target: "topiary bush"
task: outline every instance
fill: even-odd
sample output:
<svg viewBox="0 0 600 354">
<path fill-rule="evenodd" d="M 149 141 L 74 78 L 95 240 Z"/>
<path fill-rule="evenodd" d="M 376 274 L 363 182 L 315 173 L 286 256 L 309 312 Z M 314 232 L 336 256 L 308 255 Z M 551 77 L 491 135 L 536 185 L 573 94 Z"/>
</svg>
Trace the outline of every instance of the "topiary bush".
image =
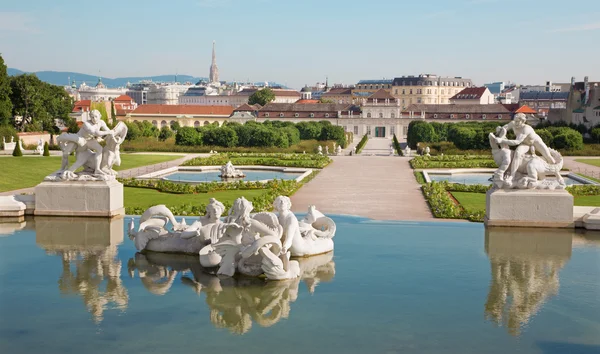
<svg viewBox="0 0 600 354">
<path fill-rule="evenodd" d="M 44 143 L 43 152 L 43 156 L 50 156 L 49 150 L 49 146 L 48 142 L 46 142 Z"/>
<path fill-rule="evenodd" d="M 20 157 L 24 155 L 23 154 L 20 147 L 20 139 L 18 139 L 17 138 L 15 147 L 12 153 L 12 156 L 16 157 Z"/>
</svg>

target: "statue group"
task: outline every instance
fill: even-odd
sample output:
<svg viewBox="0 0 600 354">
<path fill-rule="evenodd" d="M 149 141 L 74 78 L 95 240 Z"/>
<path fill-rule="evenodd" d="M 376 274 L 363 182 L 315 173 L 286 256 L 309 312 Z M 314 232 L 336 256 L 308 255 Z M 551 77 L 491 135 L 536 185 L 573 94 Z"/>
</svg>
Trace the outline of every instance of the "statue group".
<svg viewBox="0 0 600 354">
<path fill-rule="evenodd" d="M 493 157 L 498 167 L 492 178 L 494 187 L 508 189 L 514 188 L 527 189 L 565 189 L 565 182 L 560 174 L 563 164 L 563 158 L 559 152 L 548 147 L 532 127 L 526 124 L 526 116 L 521 113 L 515 115 L 514 120 L 496 130 L 496 134 L 490 133 L 489 139 Z M 516 139 L 509 139 L 505 136 L 511 129 L 515 135 Z M 547 179 L 546 176 L 554 176 L 556 179 Z M 536 152 L 540 152 L 541 156 L 537 156 Z M 514 151 L 509 148 L 515 146 Z"/>
<path fill-rule="evenodd" d="M 145 211 L 140 219 L 140 224 L 136 232 L 132 219 L 129 234 L 138 251 L 146 251 L 197 254 L 203 267 L 209 269 L 216 269 L 216 275 L 231 276 L 238 273 L 254 277 L 264 275 L 267 279 L 278 280 L 297 278 L 300 274 L 299 263 L 290 257 L 304 257 L 327 253 L 333 250 L 333 239 L 336 229 L 335 223 L 317 210 L 314 206 L 310 206 L 307 215 L 299 221 L 291 211 L 291 202 L 288 197 L 280 196 L 274 200 L 274 207 L 277 213 L 263 212 L 251 214 L 254 205 L 243 197 L 236 199 L 226 218 L 220 218 L 225 210 L 224 204 L 212 198 L 206 208 L 206 214 L 188 226 L 184 220 L 177 222 L 171 211 L 163 205 L 154 206 Z M 172 229 L 166 228 L 169 222 Z"/>
<path fill-rule="evenodd" d="M 57 137 L 57 142 L 62 152 L 62 164 L 60 170 L 45 178 L 46 181 L 83 180 L 89 181 L 100 180 L 110 180 L 115 178 L 117 172 L 111 168 L 115 165 L 120 165 L 120 154 L 119 149 L 127 134 L 127 127 L 123 122 L 119 122 L 112 130 L 108 128 L 105 122 L 101 120 L 101 114 L 97 109 L 90 112 L 90 120 L 83 123 L 81 127 L 77 133 L 63 133 Z M 74 151 L 77 160 L 69 167 L 68 157 Z M 103 138 L 105 142 L 104 148 L 100 143 Z M 82 172 L 75 172 L 80 168 L 84 167 Z"/>
<path fill-rule="evenodd" d="M 219 177 L 223 179 L 236 178 L 242 178 L 246 176 L 241 170 L 237 170 L 229 160 L 226 164 L 221 167 Z"/>
</svg>

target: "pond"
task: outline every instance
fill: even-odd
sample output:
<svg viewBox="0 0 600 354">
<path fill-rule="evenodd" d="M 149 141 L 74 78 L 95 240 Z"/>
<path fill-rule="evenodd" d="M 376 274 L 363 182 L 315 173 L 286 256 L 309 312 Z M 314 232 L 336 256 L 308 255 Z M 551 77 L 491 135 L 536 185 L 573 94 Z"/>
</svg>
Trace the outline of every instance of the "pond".
<svg viewBox="0 0 600 354">
<path fill-rule="evenodd" d="M 473 173 L 447 174 L 442 174 L 428 173 L 429 177 L 432 181 L 445 181 L 469 185 L 479 184 L 486 185 L 490 185 L 493 183 L 489 180 L 492 176 L 492 173 Z M 573 179 L 567 176 L 563 176 L 563 177 L 567 186 L 568 185 L 587 184 L 578 180 Z"/>
<path fill-rule="evenodd" d="M 125 230 L 129 219 L 105 220 L 36 217 L 23 223 L 0 224 L 0 303 L 0 353 L 59 353 L 74 352 L 97 353 L 177 353 L 181 352 L 260 353 L 280 351 L 287 353 L 593 353 L 600 352 L 600 238 L 597 233 L 580 234 L 572 230 L 499 228 L 485 229 L 482 224 L 431 222 L 381 222 L 357 217 L 331 216 L 337 224 L 334 253 L 301 260 L 302 279 L 272 283 L 248 278 L 219 278 L 203 271 L 196 256 L 137 253 Z"/>
<path fill-rule="evenodd" d="M 219 176 L 221 171 L 180 171 L 161 177 L 163 179 L 175 182 L 188 182 L 193 183 L 218 181 L 219 182 L 223 181 Z M 231 178 L 226 181 L 235 181 L 239 180 L 248 181 L 257 181 L 278 179 L 291 180 L 296 179 L 301 176 L 304 172 L 287 172 L 272 170 L 248 170 L 240 169 L 247 176 L 242 178 Z"/>
</svg>

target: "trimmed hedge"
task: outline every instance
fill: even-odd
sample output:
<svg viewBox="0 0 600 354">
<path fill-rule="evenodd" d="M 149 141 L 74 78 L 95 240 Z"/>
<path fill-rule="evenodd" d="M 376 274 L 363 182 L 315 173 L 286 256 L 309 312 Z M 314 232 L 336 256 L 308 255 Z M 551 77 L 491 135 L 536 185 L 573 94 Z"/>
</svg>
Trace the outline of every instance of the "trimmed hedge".
<svg viewBox="0 0 600 354">
<path fill-rule="evenodd" d="M 312 168 L 325 168 L 332 160 L 328 157 L 323 155 L 311 154 L 258 154 L 228 153 L 226 154 L 221 154 L 205 158 L 196 158 L 186 161 L 182 166 L 218 166 L 223 165 L 230 161 L 235 165 L 253 165 L 276 166 L 289 167 Z"/>
<path fill-rule="evenodd" d="M 362 150 L 366 144 L 368 140 L 368 136 L 366 133 L 361 139 L 357 145 L 356 148 L 356 154 L 359 154 Z"/>
<path fill-rule="evenodd" d="M 393 134 L 393 146 L 396 151 L 396 152 L 399 156 L 403 156 L 402 150 L 399 142 L 395 134 Z"/>
<path fill-rule="evenodd" d="M 419 168 L 497 168 L 497 165 L 490 155 L 445 155 L 443 156 L 418 156 L 410 160 L 411 167 L 414 169 Z"/>
<path fill-rule="evenodd" d="M 459 219 L 464 219 L 475 222 L 482 222 L 485 215 L 485 210 L 469 210 L 456 203 L 447 190 L 449 183 L 445 182 L 432 182 L 422 186 L 422 190 L 425 197 L 430 206 L 431 211 L 436 218 Z"/>
</svg>

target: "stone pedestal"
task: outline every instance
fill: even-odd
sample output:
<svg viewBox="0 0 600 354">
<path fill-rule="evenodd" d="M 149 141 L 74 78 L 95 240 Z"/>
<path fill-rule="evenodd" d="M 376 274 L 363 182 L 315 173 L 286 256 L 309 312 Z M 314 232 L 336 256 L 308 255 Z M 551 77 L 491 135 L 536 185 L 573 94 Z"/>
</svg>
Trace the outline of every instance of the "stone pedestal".
<svg viewBox="0 0 600 354">
<path fill-rule="evenodd" d="M 76 181 L 54 182 L 44 182 L 35 187 L 35 215 L 58 216 L 78 216 L 111 217 L 124 215 L 123 190 L 123 185 L 114 179 L 113 181 Z"/>
<path fill-rule="evenodd" d="M 528 189 L 524 190 L 516 189 L 507 190 L 503 189 L 494 189 L 487 192 L 486 197 L 486 210 L 485 225 L 490 226 L 540 227 L 563 228 L 574 228 L 573 211 L 573 196 L 565 190 L 533 190 Z"/>
</svg>

